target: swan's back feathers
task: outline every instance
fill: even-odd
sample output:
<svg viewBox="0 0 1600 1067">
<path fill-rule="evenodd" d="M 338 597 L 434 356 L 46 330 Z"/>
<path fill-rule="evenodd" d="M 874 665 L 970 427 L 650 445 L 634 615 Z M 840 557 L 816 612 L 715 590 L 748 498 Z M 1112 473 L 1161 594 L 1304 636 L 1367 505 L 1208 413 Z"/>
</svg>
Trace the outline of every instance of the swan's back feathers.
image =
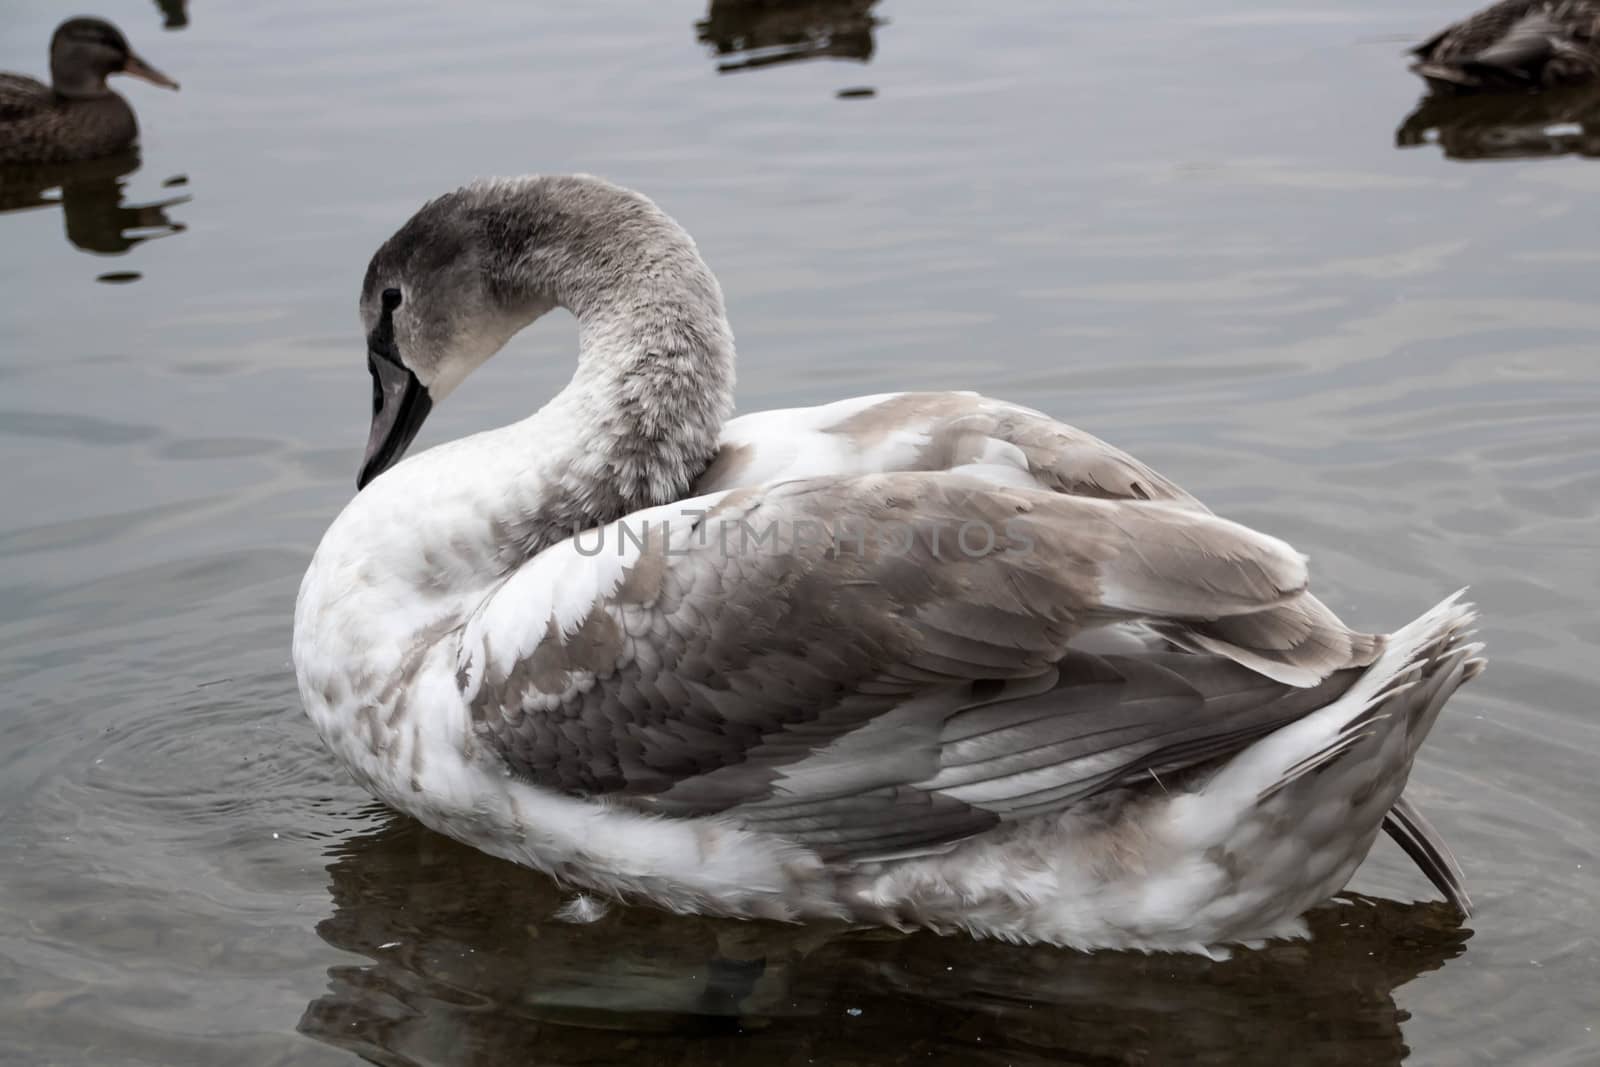
<svg viewBox="0 0 1600 1067">
<path fill-rule="evenodd" d="M 799 477 L 901 471 L 957 470 L 969 466 L 1012 466 L 1039 487 L 1076 496 L 1112 499 L 1168 501 L 1203 513 L 1208 509 L 1183 489 L 1132 456 L 1087 433 L 1032 410 L 965 392 L 880 394 L 811 408 L 769 411 L 734 419 L 724 429 L 722 451 L 695 486 L 702 493 Z"/>
<path fill-rule="evenodd" d="M 969 470 L 980 476 L 1079 497 L 1156 502 L 1203 514 L 1210 513 L 1196 498 L 1143 462 L 1091 435 L 1032 410 L 967 393 L 904 393 L 862 398 L 816 408 L 766 412 L 733 421 L 725 430 L 722 451 L 695 487 L 701 493 L 824 474 L 842 476 L 883 471 Z M 1368 665 L 1381 648 L 1381 638 L 1351 630 L 1309 592 L 1258 605 L 1247 615 L 1212 612 L 1214 618 L 1187 617 L 1181 624 L 1163 626 L 1162 633 L 1182 647 L 1224 655 L 1289 685 L 1310 686 L 1343 667 Z"/>
<path fill-rule="evenodd" d="M 516 632 L 498 613 L 516 610 L 520 589 L 584 564 L 559 545 L 506 586 L 464 641 L 475 729 L 511 772 L 542 786 L 672 815 L 719 814 L 841 860 L 929 853 L 1006 822 L 1057 812 L 1138 781 L 1185 783 L 1274 731 L 1338 699 L 1385 647 L 1383 639 L 1351 630 L 1308 591 L 1303 557 L 1281 542 L 1214 516 L 1174 483 L 1121 451 L 1037 413 L 965 394 L 901 394 L 736 420 L 699 488 L 723 494 L 609 527 L 595 543 L 622 548 L 624 525 L 644 536 L 609 580 L 581 584 L 583 595 L 528 625 L 532 648 L 489 648 L 488 635 Z M 1088 638 L 1129 627 L 1122 651 L 1091 650 Z M 905 544 L 863 543 L 862 532 L 912 531 Z"/>
</svg>

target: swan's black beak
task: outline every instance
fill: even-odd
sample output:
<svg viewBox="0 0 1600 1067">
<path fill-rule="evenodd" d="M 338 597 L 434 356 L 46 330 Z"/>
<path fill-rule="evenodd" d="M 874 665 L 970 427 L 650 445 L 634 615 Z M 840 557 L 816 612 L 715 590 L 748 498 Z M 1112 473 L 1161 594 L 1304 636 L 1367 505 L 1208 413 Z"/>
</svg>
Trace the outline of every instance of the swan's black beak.
<svg viewBox="0 0 1600 1067">
<path fill-rule="evenodd" d="M 431 399 L 426 389 L 410 370 L 374 352 L 369 351 L 369 366 L 373 380 L 373 408 L 368 442 L 363 463 L 357 479 L 358 490 L 402 458 L 431 410 Z"/>
<path fill-rule="evenodd" d="M 368 339 L 368 363 L 373 385 L 373 404 L 368 444 L 357 480 L 358 491 L 402 458 L 431 410 L 432 402 L 428 391 L 411 370 L 404 365 L 395 346 L 391 315 L 400 302 L 398 290 L 387 290 L 384 295 L 384 309 L 379 323 Z"/>
</svg>

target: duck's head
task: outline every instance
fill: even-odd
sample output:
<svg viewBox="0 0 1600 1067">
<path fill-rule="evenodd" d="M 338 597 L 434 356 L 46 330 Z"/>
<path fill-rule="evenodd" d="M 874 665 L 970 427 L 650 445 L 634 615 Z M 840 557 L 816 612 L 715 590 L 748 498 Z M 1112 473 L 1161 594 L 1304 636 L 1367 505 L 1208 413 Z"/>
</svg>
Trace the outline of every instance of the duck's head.
<svg viewBox="0 0 1600 1067">
<path fill-rule="evenodd" d="M 50 48 L 50 63 L 53 89 L 62 96 L 70 98 L 91 98 L 108 93 L 106 79 L 110 74 L 124 73 L 164 88 L 179 89 L 178 83 L 150 65 L 134 53 L 122 33 L 113 25 L 98 18 L 78 17 L 62 23 L 53 35 Z"/>
</svg>

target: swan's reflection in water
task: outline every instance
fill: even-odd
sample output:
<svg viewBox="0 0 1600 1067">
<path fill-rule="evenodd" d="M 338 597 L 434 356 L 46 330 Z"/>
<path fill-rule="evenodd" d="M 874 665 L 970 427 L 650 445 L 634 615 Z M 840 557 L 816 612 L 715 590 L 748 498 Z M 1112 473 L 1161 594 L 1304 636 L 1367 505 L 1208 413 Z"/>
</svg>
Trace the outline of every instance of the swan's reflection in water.
<svg viewBox="0 0 1600 1067">
<path fill-rule="evenodd" d="M 71 164 L 0 168 L 0 213 L 60 205 L 63 212 L 66 240 L 83 251 L 105 255 L 118 255 L 151 238 L 181 233 L 185 226 L 169 217 L 166 210 L 191 199 L 185 194 L 150 203 L 124 204 L 126 178 L 138 169 L 140 160 L 136 150 L 123 154 Z"/>
<path fill-rule="evenodd" d="M 1425 96 L 1396 132 L 1396 144 L 1401 148 L 1436 144 L 1448 159 L 1464 160 L 1522 159 L 1569 156 L 1600 157 L 1600 89 L 1582 89 L 1522 95 Z"/>
<path fill-rule="evenodd" d="M 330 991 L 307 1006 L 301 1032 L 383 1064 L 614 1063 L 1146 1063 L 1399 1063 L 1407 1054 L 1393 990 L 1459 954 L 1468 936 L 1443 905 L 1355 901 L 1314 913 L 1315 941 L 1240 953 L 1226 964 L 1182 956 L 1094 955 L 946 938 L 714 921 L 620 907 L 588 927 L 551 921 L 563 897 L 544 879 L 396 819 L 379 830 L 335 845 L 329 870 L 334 911 L 317 929 L 326 942 L 372 960 L 330 970 Z"/>
<path fill-rule="evenodd" d="M 710 46 L 718 61 L 718 71 L 730 72 L 824 57 L 869 62 L 874 50 L 873 31 L 881 22 L 870 12 L 878 0 L 711 0 L 707 16 L 696 24 L 697 40 Z"/>
</svg>

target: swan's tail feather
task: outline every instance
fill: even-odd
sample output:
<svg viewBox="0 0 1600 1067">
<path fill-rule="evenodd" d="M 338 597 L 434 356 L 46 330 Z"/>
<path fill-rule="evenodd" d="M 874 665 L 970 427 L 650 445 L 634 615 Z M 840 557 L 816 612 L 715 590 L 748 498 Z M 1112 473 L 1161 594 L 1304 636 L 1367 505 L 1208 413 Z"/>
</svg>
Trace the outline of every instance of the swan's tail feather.
<svg viewBox="0 0 1600 1067">
<path fill-rule="evenodd" d="M 1451 694 L 1482 670 L 1481 644 L 1472 641 L 1475 610 L 1458 593 L 1384 639 L 1381 653 L 1337 700 L 1262 739 L 1226 764 L 1198 795 L 1212 828 L 1227 835 L 1229 819 L 1243 826 L 1252 820 L 1294 813 L 1308 842 L 1322 834 L 1335 833 L 1364 852 L 1382 825 L 1445 896 L 1465 913 L 1471 906 L 1457 865 L 1436 831 L 1401 794 L 1416 753 Z"/>
<path fill-rule="evenodd" d="M 1394 726 L 1403 727 L 1405 770 L 1447 701 L 1459 685 L 1479 673 L 1484 662 L 1476 656 L 1483 646 L 1470 640 L 1474 633 L 1469 628 L 1476 617 L 1473 606 L 1459 601 L 1464 589 L 1386 638 L 1384 650 L 1347 694 L 1301 723 L 1324 719 L 1319 728 L 1305 731 L 1308 745 L 1259 792 L 1262 800 L 1330 764 L 1368 740 L 1385 741 Z M 1283 756 L 1294 754 L 1291 746 L 1285 746 Z"/>
</svg>

